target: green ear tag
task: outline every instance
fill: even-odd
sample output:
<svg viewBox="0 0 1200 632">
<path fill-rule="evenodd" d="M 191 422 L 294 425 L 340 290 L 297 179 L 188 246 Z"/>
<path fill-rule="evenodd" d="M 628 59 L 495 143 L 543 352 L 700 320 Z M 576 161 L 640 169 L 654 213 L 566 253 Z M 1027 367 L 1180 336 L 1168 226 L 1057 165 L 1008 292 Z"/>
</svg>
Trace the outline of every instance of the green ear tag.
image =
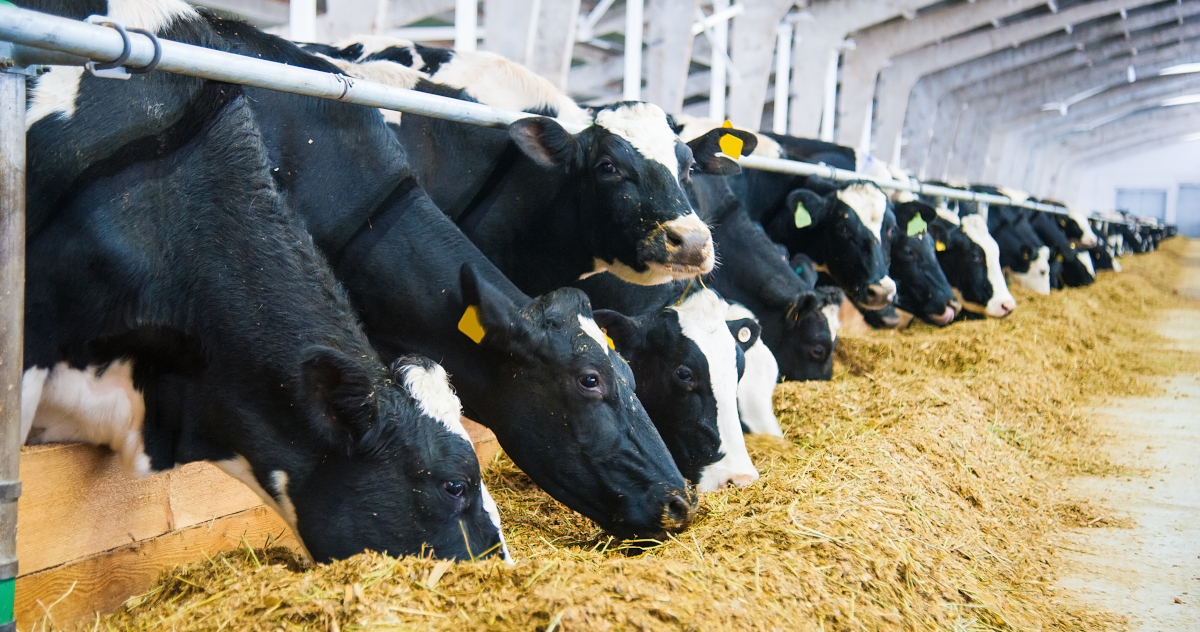
<svg viewBox="0 0 1200 632">
<path fill-rule="evenodd" d="M 466 335 L 478 345 L 486 334 L 486 330 L 483 325 L 480 319 L 478 306 L 474 305 L 468 305 L 458 324 L 458 330 Z"/>
<path fill-rule="evenodd" d="M 927 224 L 920 215 L 915 215 L 908 224 L 907 229 L 907 236 L 913 236 L 918 235 L 924 232 L 927 228 Z"/>
<path fill-rule="evenodd" d="M 798 202 L 796 207 L 794 219 L 796 228 L 803 228 L 809 226 L 813 223 L 811 216 L 802 202 Z"/>
<path fill-rule="evenodd" d="M 803 274 L 805 269 L 803 265 L 801 265 L 794 268 L 794 273 L 799 276 Z"/>
</svg>

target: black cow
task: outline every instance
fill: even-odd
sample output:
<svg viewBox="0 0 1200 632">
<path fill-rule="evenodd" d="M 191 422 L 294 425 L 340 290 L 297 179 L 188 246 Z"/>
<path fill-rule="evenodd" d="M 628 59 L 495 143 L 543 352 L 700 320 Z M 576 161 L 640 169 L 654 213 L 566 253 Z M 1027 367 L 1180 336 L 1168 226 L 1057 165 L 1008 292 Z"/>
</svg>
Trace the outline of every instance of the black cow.
<svg viewBox="0 0 1200 632">
<path fill-rule="evenodd" d="M 936 212 L 930 205 L 917 201 L 895 203 L 894 208 L 899 230 L 891 245 L 891 263 L 888 271 L 897 284 L 898 290 L 895 306 L 899 309 L 917 316 L 935 325 L 944 326 L 952 322 L 956 314 L 953 291 L 938 261 L 935 241 L 927 226 L 938 218 Z"/>
<path fill-rule="evenodd" d="M 33 427 L 38 441 L 84 440 L 113 446 L 129 470 L 141 474 L 207 459 L 246 483 L 281 514 L 316 560 L 324 562 L 370 549 L 400 555 L 431 550 L 440 557 L 467 559 L 502 548 L 498 520 L 480 478 L 478 463 L 459 421 L 459 406 L 440 367 L 425 358 L 403 357 L 385 367 L 367 341 L 345 295 L 270 175 L 266 152 L 246 98 L 229 85 L 219 94 L 202 90 L 204 114 L 117 149 L 109 159 L 92 167 L 52 209 L 38 209 L 42 222 L 28 241 L 23 422 Z M 29 155 L 40 165 L 68 139 L 31 133 Z"/>
<path fill-rule="evenodd" d="M 730 485 L 746 486 L 759 477 L 746 449 L 738 413 L 738 385 L 744 358 L 724 319 L 728 306 L 715 292 L 684 282 L 654 286 L 636 286 L 604 272 L 576 282 L 576 286 L 586 291 L 597 309 L 594 317 L 632 367 L 637 383 L 637 393 L 684 476 L 697 485 L 700 492 L 712 492 Z"/>
<path fill-rule="evenodd" d="M 375 348 L 386 358 L 417 352 L 436 358 L 448 368 L 469 415 L 492 428 L 507 453 L 547 492 L 619 535 L 661 533 L 664 524 L 681 529 L 691 515 L 686 484 L 633 392 L 632 377 L 625 362 L 607 349 L 583 293 L 569 289 L 532 299 L 518 291 L 431 202 L 409 171 L 404 150 L 375 109 L 246 88 L 269 154 L 271 173 L 346 286 Z M 86 168 L 75 165 L 102 151 L 92 145 L 135 135 L 164 119 L 195 123 L 193 111 L 230 87 L 159 72 L 117 84 L 87 77 L 77 85 L 81 95 L 70 115 L 46 115 L 29 129 L 31 142 L 68 136 L 77 143 L 57 147 L 59 168 L 31 172 L 31 180 L 66 182 Z M 195 11 L 181 3 L 165 0 L 160 4 L 191 18 L 170 20 L 158 28 L 178 39 L 330 72 L 336 67 L 242 23 Z M 66 112 L 57 103 L 39 104 L 35 95 L 30 111 Z M 89 9 L 75 2 L 58 11 L 78 18 Z M 472 328 L 467 308 L 471 306 L 479 325 Z M 112 103 L 154 104 L 124 109 Z M 31 217 L 39 213 L 31 196 Z M 129 24 L 156 25 L 130 18 Z M 154 16 L 173 16 L 165 8 Z"/>
</svg>

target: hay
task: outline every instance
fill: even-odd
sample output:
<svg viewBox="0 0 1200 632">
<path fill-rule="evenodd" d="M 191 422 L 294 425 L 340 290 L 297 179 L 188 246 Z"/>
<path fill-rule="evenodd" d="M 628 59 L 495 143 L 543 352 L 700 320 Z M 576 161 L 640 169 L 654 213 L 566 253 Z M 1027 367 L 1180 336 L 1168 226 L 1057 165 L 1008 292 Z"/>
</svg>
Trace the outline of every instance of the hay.
<svg viewBox="0 0 1200 632">
<path fill-rule="evenodd" d="M 691 529 L 638 555 L 543 494 L 505 458 L 498 459 L 486 478 L 501 508 L 516 567 L 494 561 L 456 564 L 369 554 L 303 572 L 287 550 L 236 551 L 166 572 L 157 588 L 130 600 L 122 611 L 82 627 L 103 630 L 310 630 L 391 629 L 452 630 L 1107 630 L 1125 627 L 1121 617 L 1083 610 L 1052 588 L 1059 562 L 1057 530 L 1106 516 L 1064 495 L 1057 482 L 1063 475 L 1120 471 L 1101 457 L 1082 409 L 1102 396 L 1146 394 L 1155 388 L 1148 377 L 1200 366 L 1196 357 L 1166 350 L 1152 329 L 1155 311 L 1184 304 L 1172 289 L 1178 270 L 1179 238 L 1159 252 L 1127 260 L 1126 273 L 1102 275 L 1094 286 L 1036 297 L 1018 292 L 1021 307 L 1010 319 L 963 323 L 941 331 L 923 326 L 842 339 L 832 383 L 783 383 L 775 395 L 786 440 L 751 439 L 748 444 L 763 476 L 754 486 L 707 495 Z"/>
</svg>

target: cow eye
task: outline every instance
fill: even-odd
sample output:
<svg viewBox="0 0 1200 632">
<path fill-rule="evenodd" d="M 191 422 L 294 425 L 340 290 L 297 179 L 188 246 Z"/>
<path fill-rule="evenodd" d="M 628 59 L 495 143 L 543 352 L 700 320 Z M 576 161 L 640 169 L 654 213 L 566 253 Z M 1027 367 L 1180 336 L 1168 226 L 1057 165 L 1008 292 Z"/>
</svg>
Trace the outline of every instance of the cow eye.
<svg viewBox="0 0 1200 632">
<path fill-rule="evenodd" d="M 443 482 L 443 490 L 451 496 L 458 498 L 464 496 L 468 487 L 467 483 L 465 481 L 457 480 Z"/>
<path fill-rule="evenodd" d="M 580 388 L 587 392 L 596 393 L 600 393 L 602 382 L 598 373 L 592 372 L 588 372 L 578 377 L 577 382 Z"/>
<path fill-rule="evenodd" d="M 689 384 L 694 381 L 694 373 L 688 366 L 679 366 L 675 373 L 676 377 L 681 381 Z"/>
<path fill-rule="evenodd" d="M 608 160 L 604 160 L 597 165 L 596 169 L 600 172 L 604 174 L 617 174 L 618 170 L 612 162 Z"/>
<path fill-rule="evenodd" d="M 983 259 L 982 255 L 978 254 L 979 253 L 975 253 L 972 255 L 972 259 L 974 263 L 982 263 Z"/>
</svg>

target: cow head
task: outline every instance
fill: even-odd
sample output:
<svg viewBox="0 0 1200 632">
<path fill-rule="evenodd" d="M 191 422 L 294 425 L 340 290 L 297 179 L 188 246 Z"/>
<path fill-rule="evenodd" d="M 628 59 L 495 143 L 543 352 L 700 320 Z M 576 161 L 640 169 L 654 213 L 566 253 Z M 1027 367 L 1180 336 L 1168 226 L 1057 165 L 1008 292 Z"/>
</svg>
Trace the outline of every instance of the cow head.
<svg viewBox="0 0 1200 632">
<path fill-rule="evenodd" d="M 884 244 L 883 227 L 888 208 L 887 198 L 874 183 L 854 183 L 839 185 L 826 185 L 810 177 L 809 184 L 828 192 L 823 194 L 811 189 L 796 189 L 787 196 L 784 209 L 771 220 L 768 231 L 774 239 L 786 245 L 791 252 L 806 252 L 841 286 L 855 303 L 866 309 L 880 309 L 892 302 L 896 292 L 896 284 L 888 275 L 888 262 Z"/>
<path fill-rule="evenodd" d="M 637 393 L 684 476 L 697 485 L 700 492 L 711 492 L 731 485 L 746 486 L 759 477 L 749 457 L 742 435 L 737 405 L 738 372 L 737 345 L 724 322 L 725 304 L 710 289 L 688 294 L 681 304 L 638 318 L 630 318 L 613 311 L 595 310 L 597 322 L 615 342 L 617 348 L 629 361 L 638 380 Z"/>
<path fill-rule="evenodd" d="M 939 213 L 939 217 L 930 226 L 931 235 L 935 241 L 935 250 L 940 264 L 963 309 L 969 312 L 998 318 L 1006 316 L 1016 308 L 1016 302 L 1007 287 L 999 260 L 999 247 L 988 232 L 985 218 L 975 212 L 960 218 L 952 213 Z"/>
<path fill-rule="evenodd" d="M 241 479 L 257 481 L 258 491 L 290 522 L 314 559 L 321 562 L 347 557 L 369 549 L 399 555 L 419 554 L 431 550 L 439 557 L 464 560 L 499 553 L 506 557 L 495 504 L 481 481 L 478 462 L 459 417 L 459 401 L 450 388 L 443 368 L 427 359 L 409 355 L 392 363 L 388 377 L 368 375 L 360 362 L 333 348 L 316 346 L 305 351 L 300 376 L 300 401 L 308 402 L 307 418 L 323 439 L 323 449 L 300 450 L 277 465 L 267 465 L 261 453 L 218 463 Z M 299 437 L 290 437 L 290 446 L 298 446 Z"/>
<path fill-rule="evenodd" d="M 546 293 L 519 309 L 509 297 L 483 279 L 469 263 L 462 268 L 461 278 L 464 302 L 477 308 L 478 325 L 474 329 L 478 344 L 495 357 L 489 383 L 495 395 L 496 414 L 506 418 L 546 420 L 536 424 L 507 424 L 493 429 L 503 449 L 534 482 L 557 499 L 616 535 L 652 537 L 687 527 L 694 508 L 689 488 L 635 393 L 635 381 L 628 364 L 610 346 L 594 319 L 589 301 L 581 289 L 565 288 Z"/>
<path fill-rule="evenodd" d="M 1058 216 L 1057 221 L 1067 237 L 1086 249 L 1094 248 L 1099 242 L 1099 238 L 1091 227 L 1089 219 L 1086 213 L 1072 207 L 1068 207 L 1068 214 L 1064 216 Z"/>
<path fill-rule="evenodd" d="M 522 119 L 509 125 L 509 136 L 523 153 L 544 168 L 567 170 L 578 189 L 580 202 L 579 228 L 587 237 L 597 270 L 608 270 L 628 282 L 645 285 L 658 284 L 711 272 L 714 264 L 714 249 L 709 229 L 692 208 L 682 187 L 692 171 L 723 175 L 739 172 L 738 164 L 716 153 L 720 136 L 731 135 L 742 139 L 745 154 L 754 148 L 754 135 L 731 127 L 713 131 L 685 145 L 677 136 L 667 115 L 658 107 L 650 103 L 622 102 L 598 109 L 593 124 L 577 135 L 570 134 L 551 118 L 537 117 Z"/>
<path fill-rule="evenodd" d="M 987 217 L 988 228 L 999 249 L 1000 264 L 1007 276 L 1016 282 L 1038 293 L 1049 294 L 1051 287 L 1051 249 L 1043 242 L 1030 222 L 1030 217 L 1026 209 L 1004 205 L 992 206 Z"/>
<path fill-rule="evenodd" d="M 934 208 L 921 202 L 912 201 L 896 204 L 894 209 L 899 229 L 897 236 L 892 242 L 890 274 L 896 281 L 898 288 L 896 306 L 936 325 L 944 326 L 952 322 L 955 316 L 953 291 L 937 259 L 936 243 L 927 227 L 938 218 Z"/>
<path fill-rule="evenodd" d="M 793 340 L 780 351 L 775 352 L 781 375 L 790 380 L 831 380 L 833 370 L 833 358 L 840 321 L 838 315 L 844 295 L 840 288 L 832 286 L 818 286 L 815 291 L 817 308 L 798 320 L 790 333 Z"/>
</svg>

